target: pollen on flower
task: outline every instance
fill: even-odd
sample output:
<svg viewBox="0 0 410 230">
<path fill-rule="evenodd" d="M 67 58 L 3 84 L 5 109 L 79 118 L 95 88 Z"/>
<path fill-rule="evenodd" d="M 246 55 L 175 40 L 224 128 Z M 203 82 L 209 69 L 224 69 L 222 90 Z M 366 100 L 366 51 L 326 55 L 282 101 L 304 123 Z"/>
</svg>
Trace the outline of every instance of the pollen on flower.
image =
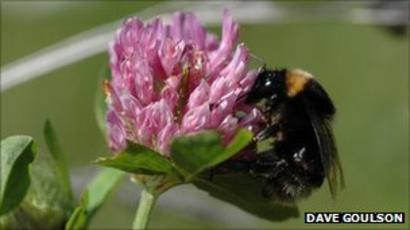
<svg viewBox="0 0 410 230">
<path fill-rule="evenodd" d="M 109 87 L 110 88 L 109 82 L 108 80 L 104 80 L 103 83 L 103 88 L 104 92 L 108 99 L 109 97 L 110 99 L 111 94 L 110 91 Z"/>
<path fill-rule="evenodd" d="M 137 18 L 127 19 L 119 29 L 114 40 L 110 45 L 109 51 L 112 80 L 104 83 L 104 90 L 107 97 L 108 109 L 107 115 L 108 139 L 110 147 L 116 152 L 126 148 L 126 140 L 145 145 L 158 151 L 162 154 L 169 155 L 169 144 L 175 136 L 192 134 L 209 129 L 218 131 L 222 136 L 225 145 L 230 142 L 238 128 L 244 127 L 257 133 L 261 120 L 261 114 L 258 109 L 242 103 L 238 98 L 249 90 L 256 76 L 256 71 L 248 69 L 248 50 L 244 44 L 237 45 L 239 27 L 228 11 L 224 11 L 222 23 L 222 36 L 220 41 L 214 35 L 206 31 L 193 13 L 179 12 L 175 14 L 170 24 L 165 24 L 158 18 L 146 24 Z"/>
</svg>

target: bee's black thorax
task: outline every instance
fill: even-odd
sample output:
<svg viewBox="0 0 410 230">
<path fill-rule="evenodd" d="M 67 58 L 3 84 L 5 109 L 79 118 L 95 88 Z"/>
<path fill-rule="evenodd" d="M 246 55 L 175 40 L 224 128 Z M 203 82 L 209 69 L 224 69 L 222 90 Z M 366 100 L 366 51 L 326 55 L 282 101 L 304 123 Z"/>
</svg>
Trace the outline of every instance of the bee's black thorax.
<svg viewBox="0 0 410 230">
<path fill-rule="evenodd" d="M 275 138 L 271 148 L 264 152 L 259 154 L 251 169 L 254 175 L 265 177 L 266 183 L 263 192 L 264 196 L 287 202 L 293 202 L 299 198 L 306 197 L 310 194 L 312 190 L 321 186 L 326 175 L 327 170 L 322 162 L 317 135 L 312 124 L 312 115 L 321 120 L 330 120 L 335 112 L 334 106 L 326 93 L 310 74 L 301 70 L 269 70 L 263 69 L 259 74 L 251 90 L 246 99 L 247 103 L 256 103 L 264 99 L 262 110 L 267 121 L 266 128 L 255 137 L 262 140 L 269 138 Z"/>
<path fill-rule="evenodd" d="M 292 98 L 284 101 L 285 106 L 281 106 L 279 110 L 273 113 L 281 113 L 273 126 L 278 126 L 278 131 L 276 135 L 272 135 L 275 141 L 271 149 L 264 153 L 265 156 L 271 155 L 275 155 L 280 159 L 287 163 L 283 168 L 276 169 L 275 167 L 270 169 L 271 174 L 267 178 L 267 183 L 263 192 L 266 197 L 274 197 L 283 201 L 292 202 L 296 199 L 308 196 L 314 188 L 320 187 L 323 182 L 325 175 L 320 156 L 314 132 L 308 115 L 300 98 Z M 255 165 L 255 173 L 257 170 L 258 166 L 262 164 L 263 159 L 258 159 Z"/>
</svg>

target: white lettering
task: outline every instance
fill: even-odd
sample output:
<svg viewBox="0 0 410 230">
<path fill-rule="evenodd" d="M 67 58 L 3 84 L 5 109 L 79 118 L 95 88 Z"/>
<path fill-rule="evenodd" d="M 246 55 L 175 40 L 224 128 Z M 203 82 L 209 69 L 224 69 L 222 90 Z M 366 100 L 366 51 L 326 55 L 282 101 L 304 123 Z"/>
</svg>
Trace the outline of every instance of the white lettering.
<svg viewBox="0 0 410 230">
<path fill-rule="evenodd" d="M 305 222 L 308 223 L 314 223 L 315 217 L 315 215 L 311 213 L 307 213 L 306 215 L 305 213 Z"/>
<path fill-rule="evenodd" d="M 321 212 L 323 213 L 305 213 L 305 223 L 405 223 L 405 214 L 402 212 L 361 212 L 331 213 L 327 213 Z"/>
</svg>

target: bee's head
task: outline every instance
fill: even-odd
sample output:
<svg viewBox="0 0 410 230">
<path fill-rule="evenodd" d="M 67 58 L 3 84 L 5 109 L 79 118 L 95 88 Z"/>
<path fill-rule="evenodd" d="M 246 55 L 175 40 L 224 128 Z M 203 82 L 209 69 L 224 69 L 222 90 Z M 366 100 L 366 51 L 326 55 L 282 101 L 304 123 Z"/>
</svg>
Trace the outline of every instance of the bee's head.
<svg viewBox="0 0 410 230">
<path fill-rule="evenodd" d="M 246 99 L 246 103 L 256 103 L 262 99 L 267 98 L 275 94 L 279 96 L 285 94 L 285 84 L 286 70 L 271 70 L 263 68 L 259 73 L 250 91 L 247 95 Z"/>
</svg>

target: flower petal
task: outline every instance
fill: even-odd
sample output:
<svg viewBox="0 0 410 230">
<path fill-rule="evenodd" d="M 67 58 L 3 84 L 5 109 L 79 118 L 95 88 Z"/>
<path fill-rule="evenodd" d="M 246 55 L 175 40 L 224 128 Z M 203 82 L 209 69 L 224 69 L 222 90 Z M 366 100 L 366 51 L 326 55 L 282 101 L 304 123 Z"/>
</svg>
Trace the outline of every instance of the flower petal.
<svg viewBox="0 0 410 230">
<path fill-rule="evenodd" d="M 167 104 L 163 98 L 161 100 L 150 105 L 142 109 L 138 115 L 136 121 L 136 127 L 138 127 L 137 133 L 139 141 L 144 144 L 152 147 L 153 141 L 160 130 L 161 130 L 169 123 L 173 121 L 173 116 L 172 112 Z"/>
<path fill-rule="evenodd" d="M 159 50 L 159 54 L 161 61 L 161 63 L 165 71 L 168 76 L 175 75 L 177 75 L 179 71 L 182 71 L 179 69 L 175 69 L 182 66 L 177 66 L 177 65 L 181 60 L 182 56 L 185 46 L 185 42 L 182 40 L 178 42 L 177 43 L 170 39 L 166 39 L 163 44 L 162 48 Z"/>
<path fill-rule="evenodd" d="M 179 97 L 178 93 L 176 89 L 168 85 L 167 85 L 162 89 L 161 94 L 161 98 L 162 98 L 167 102 L 168 106 L 172 111 L 176 108 L 179 98 Z"/>
<path fill-rule="evenodd" d="M 205 80 L 201 80 L 201 82 L 190 95 L 188 103 L 188 109 L 191 109 L 198 106 L 202 105 L 206 102 L 208 101 L 210 88 L 208 84 Z"/>
<path fill-rule="evenodd" d="M 125 132 L 123 128 L 123 125 L 119 117 L 115 111 L 110 109 L 107 113 L 106 119 L 108 136 L 108 142 L 110 149 L 115 152 L 119 152 L 124 149 L 126 148 L 126 141 Z"/>
<path fill-rule="evenodd" d="M 114 151 L 118 151 L 126 146 L 126 140 L 136 142 L 157 150 L 165 155 L 169 154 L 169 143 L 175 135 L 191 134 L 212 128 L 222 134 L 224 143 L 228 143 L 239 127 L 246 127 L 255 132 L 260 126 L 261 113 L 254 105 L 246 105 L 236 99 L 248 91 L 256 78 L 257 72 L 248 71 L 249 52 L 244 44 L 237 45 L 239 27 L 228 10 L 223 13 L 222 38 L 220 42 L 213 33 L 208 33 L 193 13 L 176 13 L 170 25 L 166 24 L 157 18 L 145 24 L 137 18 L 131 18 L 125 21 L 117 33 L 114 40 L 109 46 L 110 64 L 112 75 L 112 80 L 106 86 L 108 109 L 107 115 L 108 137 L 109 145 Z"/>
<path fill-rule="evenodd" d="M 232 139 L 233 138 L 238 127 L 238 119 L 232 116 L 233 115 L 229 115 L 225 117 L 218 128 L 224 135 L 223 136 L 223 142 L 225 145 L 229 143 Z"/>
<path fill-rule="evenodd" d="M 157 140 L 157 145 L 160 152 L 167 156 L 169 156 L 169 153 L 170 143 L 174 136 L 177 135 L 178 131 L 178 127 L 176 124 L 171 122 L 172 123 L 169 123 L 159 132 Z"/>
<path fill-rule="evenodd" d="M 210 103 L 217 103 L 222 97 L 230 92 L 230 88 L 229 85 L 230 83 L 228 79 L 224 77 L 220 76 L 222 77 L 217 78 L 212 84 L 210 88 L 210 94 L 209 99 Z"/>
<path fill-rule="evenodd" d="M 248 92 L 253 85 L 256 79 L 257 75 L 257 71 L 249 71 L 246 75 L 239 83 L 244 92 Z"/>
<path fill-rule="evenodd" d="M 211 127 L 216 127 L 223 121 L 221 120 L 228 116 L 234 112 L 234 108 L 237 96 L 232 92 L 223 97 L 218 101 L 216 103 L 212 104 L 213 106 L 211 113 L 212 118 L 211 123 Z"/>
<path fill-rule="evenodd" d="M 223 68 L 224 63 L 230 59 L 232 55 L 231 54 L 234 45 L 237 41 L 239 36 L 239 27 L 237 23 L 235 23 L 232 16 L 228 10 L 224 10 L 223 18 L 222 35 L 222 40 L 217 50 L 211 53 L 210 56 L 209 69 L 213 71 L 212 73 L 215 73 L 219 71 Z"/>
<path fill-rule="evenodd" d="M 228 65 L 222 70 L 221 71 L 221 75 L 225 76 L 233 82 L 233 84 L 238 84 L 246 75 L 246 64 L 248 61 L 248 51 L 246 47 L 242 44 L 240 44 L 236 49 L 236 50 L 232 59 Z"/>
<path fill-rule="evenodd" d="M 191 110 L 188 111 L 184 116 L 182 122 L 182 129 L 183 133 L 187 134 L 188 133 L 196 132 L 202 129 L 206 129 L 209 126 L 211 117 L 210 114 L 209 105 L 208 103 L 204 103 L 203 105 L 196 107 Z"/>
</svg>

